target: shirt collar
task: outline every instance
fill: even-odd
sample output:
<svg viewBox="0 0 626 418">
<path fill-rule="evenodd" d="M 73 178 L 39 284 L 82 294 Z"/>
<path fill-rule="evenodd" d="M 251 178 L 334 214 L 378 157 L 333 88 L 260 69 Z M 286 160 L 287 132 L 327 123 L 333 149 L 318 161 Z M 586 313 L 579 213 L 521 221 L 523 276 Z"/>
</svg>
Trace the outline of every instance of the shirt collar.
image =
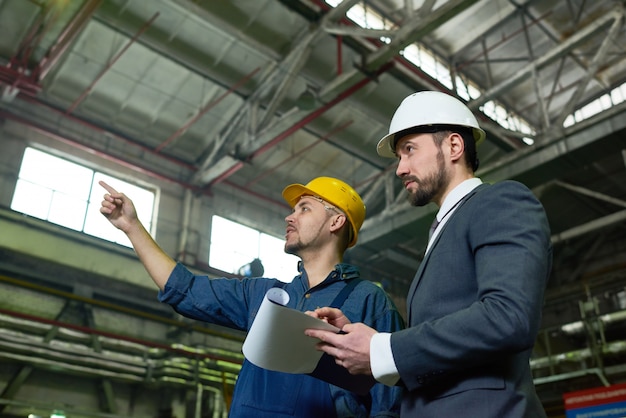
<svg viewBox="0 0 626 418">
<path fill-rule="evenodd" d="M 479 178 L 474 177 L 474 178 L 469 179 L 462 182 L 453 189 L 446 197 L 443 203 L 436 216 L 438 221 L 441 222 L 442 218 L 456 206 L 460 200 L 461 200 L 471 192 L 475 188 L 482 184 L 482 180 Z"/>
<path fill-rule="evenodd" d="M 358 278 L 360 275 L 359 269 L 355 266 L 347 263 L 340 263 L 335 265 L 335 268 L 333 269 L 322 283 L 333 282 L 339 280 L 345 280 L 349 279 Z M 308 281 L 306 273 L 304 269 L 301 260 L 298 264 L 298 270 L 300 273 L 299 278 L 305 283 Z"/>
</svg>

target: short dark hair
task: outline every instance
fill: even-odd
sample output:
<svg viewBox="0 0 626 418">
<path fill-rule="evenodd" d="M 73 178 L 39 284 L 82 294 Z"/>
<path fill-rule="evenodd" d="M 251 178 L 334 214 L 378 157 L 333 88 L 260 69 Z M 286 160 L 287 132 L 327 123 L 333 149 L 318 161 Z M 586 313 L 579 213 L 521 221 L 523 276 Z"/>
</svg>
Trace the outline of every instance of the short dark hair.
<svg viewBox="0 0 626 418">
<path fill-rule="evenodd" d="M 425 125 L 409 128 L 401 131 L 395 134 L 392 143 L 394 151 L 399 140 L 405 136 L 413 134 L 430 133 L 435 135 L 435 139 L 438 145 L 440 146 L 445 136 L 439 136 L 435 134 L 442 133 L 448 134 L 451 133 L 458 133 L 463 138 L 465 146 L 465 152 L 464 152 L 466 164 L 475 172 L 479 166 L 479 160 L 477 155 L 476 142 L 473 133 L 472 128 L 458 125 L 445 125 L 438 124 L 434 125 Z"/>
</svg>

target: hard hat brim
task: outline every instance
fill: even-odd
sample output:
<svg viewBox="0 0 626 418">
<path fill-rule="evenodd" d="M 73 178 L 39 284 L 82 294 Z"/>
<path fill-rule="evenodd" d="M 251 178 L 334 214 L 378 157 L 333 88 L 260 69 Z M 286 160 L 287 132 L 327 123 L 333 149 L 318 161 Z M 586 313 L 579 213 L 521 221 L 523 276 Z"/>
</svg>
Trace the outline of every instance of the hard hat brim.
<svg viewBox="0 0 626 418">
<path fill-rule="evenodd" d="M 382 157 L 387 158 L 395 158 L 396 156 L 393 141 L 395 134 L 389 134 L 384 137 L 380 139 L 377 145 L 377 154 Z"/>
<path fill-rule="evenodd" d="M 382 157 L 389 158 L 396 158 L 395 145 L 395 141 L 394 140 L 397 133 L 398 132 L 394 132 L 387 135 L 380 139 L 377 145 L 377 154 Z M 480 128 L 472 127 L 468 126 L 472 131 L 476 146 L 480 145 L 486 137 L 486 134 L 484 130 Z"/>
<path fill-rule="evenodd" d="M 289 205 L 293 208 L 297 203 L 301 196 L 306 195 L 310 195 L 317 196 L 317 194 L 303 185 L 301 184 L 292 184 L 284 188 L 282 195 L 283 197 Z"/>
</svg>

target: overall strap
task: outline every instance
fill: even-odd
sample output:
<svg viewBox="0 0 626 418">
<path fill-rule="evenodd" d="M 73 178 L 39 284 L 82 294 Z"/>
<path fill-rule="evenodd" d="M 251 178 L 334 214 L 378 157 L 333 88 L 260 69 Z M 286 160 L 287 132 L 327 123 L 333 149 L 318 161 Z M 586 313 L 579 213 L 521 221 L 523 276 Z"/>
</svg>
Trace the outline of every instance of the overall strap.
<svg viewBox="0 0 626 418">
<path fill-rule="evenodd" d="M 348 282 L 335 298 L 329 307 L 340 309 L 347 298 L 351 292 L 354 288 L 362 279 L 356 278 L 352 278 Z"/>
</svg>

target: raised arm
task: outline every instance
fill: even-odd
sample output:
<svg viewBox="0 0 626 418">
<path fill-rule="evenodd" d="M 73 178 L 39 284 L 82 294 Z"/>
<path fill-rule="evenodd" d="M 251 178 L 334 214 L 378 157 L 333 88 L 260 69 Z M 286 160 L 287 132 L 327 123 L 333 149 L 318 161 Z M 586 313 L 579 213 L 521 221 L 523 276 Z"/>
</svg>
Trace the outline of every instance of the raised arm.
<svg viewBox="0 0 626 418">
<path fill-rule="evenodd" d="M 133 202 L 125 195 L 119 192 L 103 181 L 98 182 L 108 193 L 104 195 L 104 199 L 101 205 L 100 212 L 117 228 L 124 232 L 132 243 L 134 249 L 145 268 L 159 289 L 163 289 L 176 263 L 170 256 L 165 253 L 147 231 L 138 218 L 136 212 Z"/>
</svg>

